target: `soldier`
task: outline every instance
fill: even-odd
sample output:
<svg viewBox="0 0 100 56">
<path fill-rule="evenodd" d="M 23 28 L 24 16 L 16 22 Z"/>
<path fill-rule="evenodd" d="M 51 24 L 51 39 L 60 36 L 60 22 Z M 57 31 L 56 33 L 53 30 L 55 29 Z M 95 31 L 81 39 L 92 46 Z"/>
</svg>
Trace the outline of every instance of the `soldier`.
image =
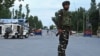
<svg viewBox="0 0 100 56">
<path fill-rule="evenodd" d="M 58 52 L 58 56 L 67 56 L 65 55 L 65 51 L 66 49 L 68 44 L 69 34 L 71 22 L 70 16 L 68 10 L 69 10 L 70 2 L 71 1 L 65 1 L 62 3 L 63 9 L 60 9 L 58 12 L 58 22 L 57 26 L 58 30 L 58 34 L 56 35 L 59 35 L 59 39 Z"/>
<path fill-rule="evenodd" d="M 4 36 L 6 40 L 8 38 L 10 33 L 12 33 L 12 27 L 11 29 L 12 25 L 11 27 L 7 27 L 5 30 L 5 35 Z"/>
</svg>

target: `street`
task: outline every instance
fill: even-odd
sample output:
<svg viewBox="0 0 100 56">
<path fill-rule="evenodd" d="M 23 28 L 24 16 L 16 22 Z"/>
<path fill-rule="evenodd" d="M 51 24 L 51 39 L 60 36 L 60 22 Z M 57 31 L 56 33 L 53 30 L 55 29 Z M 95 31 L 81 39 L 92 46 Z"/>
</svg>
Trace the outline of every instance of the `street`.
<svg viewBox="0 0 100 56">
<path fill-rule="evenodd" d="M 58 40 L 58 36 L 57 38 L 53 32 L 51 32 L 48 34 L 45 32 L 44 31 L 42 36 L 30 36 L 29 38 L 25 39 L 5 39 L 1 37 L 0 40 L 0 56 L 57 56 L 57 52 Z M 100 56 L 100 38 L 92 37 L 87 37 L 72 35 L 74 36 L 70 36 L 68 47 L 66 50 L 66 56 Z"/>
</svg>

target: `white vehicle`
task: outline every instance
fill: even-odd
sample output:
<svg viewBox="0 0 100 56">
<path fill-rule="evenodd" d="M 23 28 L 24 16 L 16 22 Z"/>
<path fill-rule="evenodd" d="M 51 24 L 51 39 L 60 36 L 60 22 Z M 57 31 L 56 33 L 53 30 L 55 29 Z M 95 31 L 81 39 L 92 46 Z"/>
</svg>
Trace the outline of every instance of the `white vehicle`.
<svg viewBox="0 0 100 56">
<path fill-rule="evenodd" d="M 28 38 L 28 28 L 18 24 L 0 24 L 0 35 L 4 37 L 5 39 L 12 38 Z M 6 32 L 9 31 L 8 33 Z M 8 30 L 8 28 L 9 28 L 9 29 Z"/>
<path fill-rule="evenodd" d="M 100 39 L 100 26 L 97 31 L 97 35 Z"/>
</svg>

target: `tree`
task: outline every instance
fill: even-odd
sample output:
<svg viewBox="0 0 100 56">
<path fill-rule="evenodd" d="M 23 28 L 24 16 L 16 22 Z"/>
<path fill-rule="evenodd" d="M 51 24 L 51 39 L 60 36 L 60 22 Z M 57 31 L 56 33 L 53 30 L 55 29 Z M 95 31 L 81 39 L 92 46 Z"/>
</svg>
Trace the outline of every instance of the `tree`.
<svg viewBox="0 0 100 56">
<path fill-rule="evenodd" d="M 25 0 L 19 0 L 19 2 L 23 1 Z"/>
<path fill-rule="evenodd" d="M 43 28 L 43 25 L 41 21 L 39 19 L 38 21 L 38 16 L 34 16 L 34 27 L 37 29 Z"/>
<path fill-rule="evenodd" d="M 27 20 L 30 12 L 29 5 L 29 4 L 26 4 L 26 10 L 27 10 L 26 14 L 26 18 Z"/>
<path fill-rule="evenodd" d="M 31 31 L 31 29 L 34 28 L 34 23 L 33 22 L 34 20 L 32 19 L 34 19 L 32 15 L 28 18 L 29 26 L 30 31 L 29 29 L 30 33 Z"/>
<path fill-rule="evenodd" d="M 11 18 L 11 12 L 9 8 L 13 6 L 14 6 L 14 4 L 15 0 L 0 0 L 0 18 Z"/>
<path fill-rule="evenodd" d="M 34 25 L 36 29 L 38 26 L 38 17 L 36 16 L 34 16 Z"/>
<path fill-rule="evenodd" d="M 1 4 L 7 9 L 8 9 L 13 6 L 14 6 L 14 4 L 15 0 L 2 0 L 2 3 Z"/>
<path fill-rule="evenodd" d="M 78 31 L 81 31 L 85 28 L 82 28 L 86 25 L 84 25 L 85 21 L 85 17 L 84 19 L 85 13 L 85 9 L 81 7 L 79 9 L 78 7 L 77 16 L 76 20 L 77 18 L 77 23 Z"/>
<path fill-rule="evenodd" d="M 48 28 L 50 28 L 50 30 L 55 29 L 55 27 L 56 26 L 52 25 Z"/>
<path fill-rule="evenodd" d="M 45 26 L 42 28 L 47 30 L 48 28 L 49 27 Z"/>
<path fill-rule="evenodd" d="M 32 14 L 28 19 L 30 28 L 41 29 L 43 28 L 43 25 L 41 21 L 37 19 L 39 18 L 36 16 L 33 17 Z"/>
<path fill-rule="evenodd" d="M 100 10 L 100 3 L 98 3 L 98 6 Z"/>
<path fill-rule="evenodd" d="M 38 23 L 38 27 L 36 28 L 41 29 L 43 28 L 43 25 L 41 21 L 39 19 Z"/>
<path fill-rule="evenodd" d="M 99 28 L 100 26 L 100 3 L 98 3 L 98 7 L 99 13 Z"/>
<path fill-rule="evenodd" d="M 26 18 L 25 17 L 25 14 L 23 12 L 22 14 L 22 19 Z"/>
<path fill-rule="evenodd" d="M 15 17 L 13 18 L 17 19 L 18 17 L 18 10 L 15 10 Z"/>
<path fill-rule="evenodd" d="M 90 11 L 91 12 L 95 11 L 97 7 L 96 6 L 96 0 L 91 0 L 91 4 Z"/>
<path fill-rule="evenodd" d="M 99 21 L 98 23 L 99 19 L 99 10 L 97 10 L 96 4 L 95 0 L 91 0 L 91 7 L 89 11 L 89 17 L 90 19 L 89 20 L 92 25 L 92 31 L 95 36 L 97 33 L 98 25 Z"/>
<path fill-rule="evenodd" d="M 90 14 L 91 21 L 90 19 L 90 21 L 92 25 L 92 30 L 94 35 L 98 34 L 97 33 L 98 26 L 99 22 L 99 11 L 97 10 L 93 12 Z"/>
<path fill-rule="evenodd" d="M 22 17 L 22 4 L 20 4 L 19 7 L 18 18 L 19 19 L 23 18 Z"/>
</svg>

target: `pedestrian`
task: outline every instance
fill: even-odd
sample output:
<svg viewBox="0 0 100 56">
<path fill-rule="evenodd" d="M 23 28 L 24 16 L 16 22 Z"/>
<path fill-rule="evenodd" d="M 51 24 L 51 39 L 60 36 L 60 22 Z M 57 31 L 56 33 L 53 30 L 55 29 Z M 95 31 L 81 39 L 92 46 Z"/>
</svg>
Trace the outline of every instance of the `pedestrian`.
<svg viewBox="0 0 100 56">
<path fill-rule="evenodd" d="M 63 9 L 60 9 L 58 12 L 58 20 L 57 27 L 58 31 L 57 35 L 59 35 L 59 39 L 58 52 L 58 56 L 66 56 L 65 53 L 65 51 L 67 47 L 69 38 L 69 34 L 71 25 L 71 21 L 69 13 L 69 10 L 68 12 L 70 5 L 70 1 L 65 1 L 62 3 Z"/>
<path fill-rule="evenodd" d="M 47 29 L 47 36 L 49 33 L 49 29 Z"/>
</svg>

